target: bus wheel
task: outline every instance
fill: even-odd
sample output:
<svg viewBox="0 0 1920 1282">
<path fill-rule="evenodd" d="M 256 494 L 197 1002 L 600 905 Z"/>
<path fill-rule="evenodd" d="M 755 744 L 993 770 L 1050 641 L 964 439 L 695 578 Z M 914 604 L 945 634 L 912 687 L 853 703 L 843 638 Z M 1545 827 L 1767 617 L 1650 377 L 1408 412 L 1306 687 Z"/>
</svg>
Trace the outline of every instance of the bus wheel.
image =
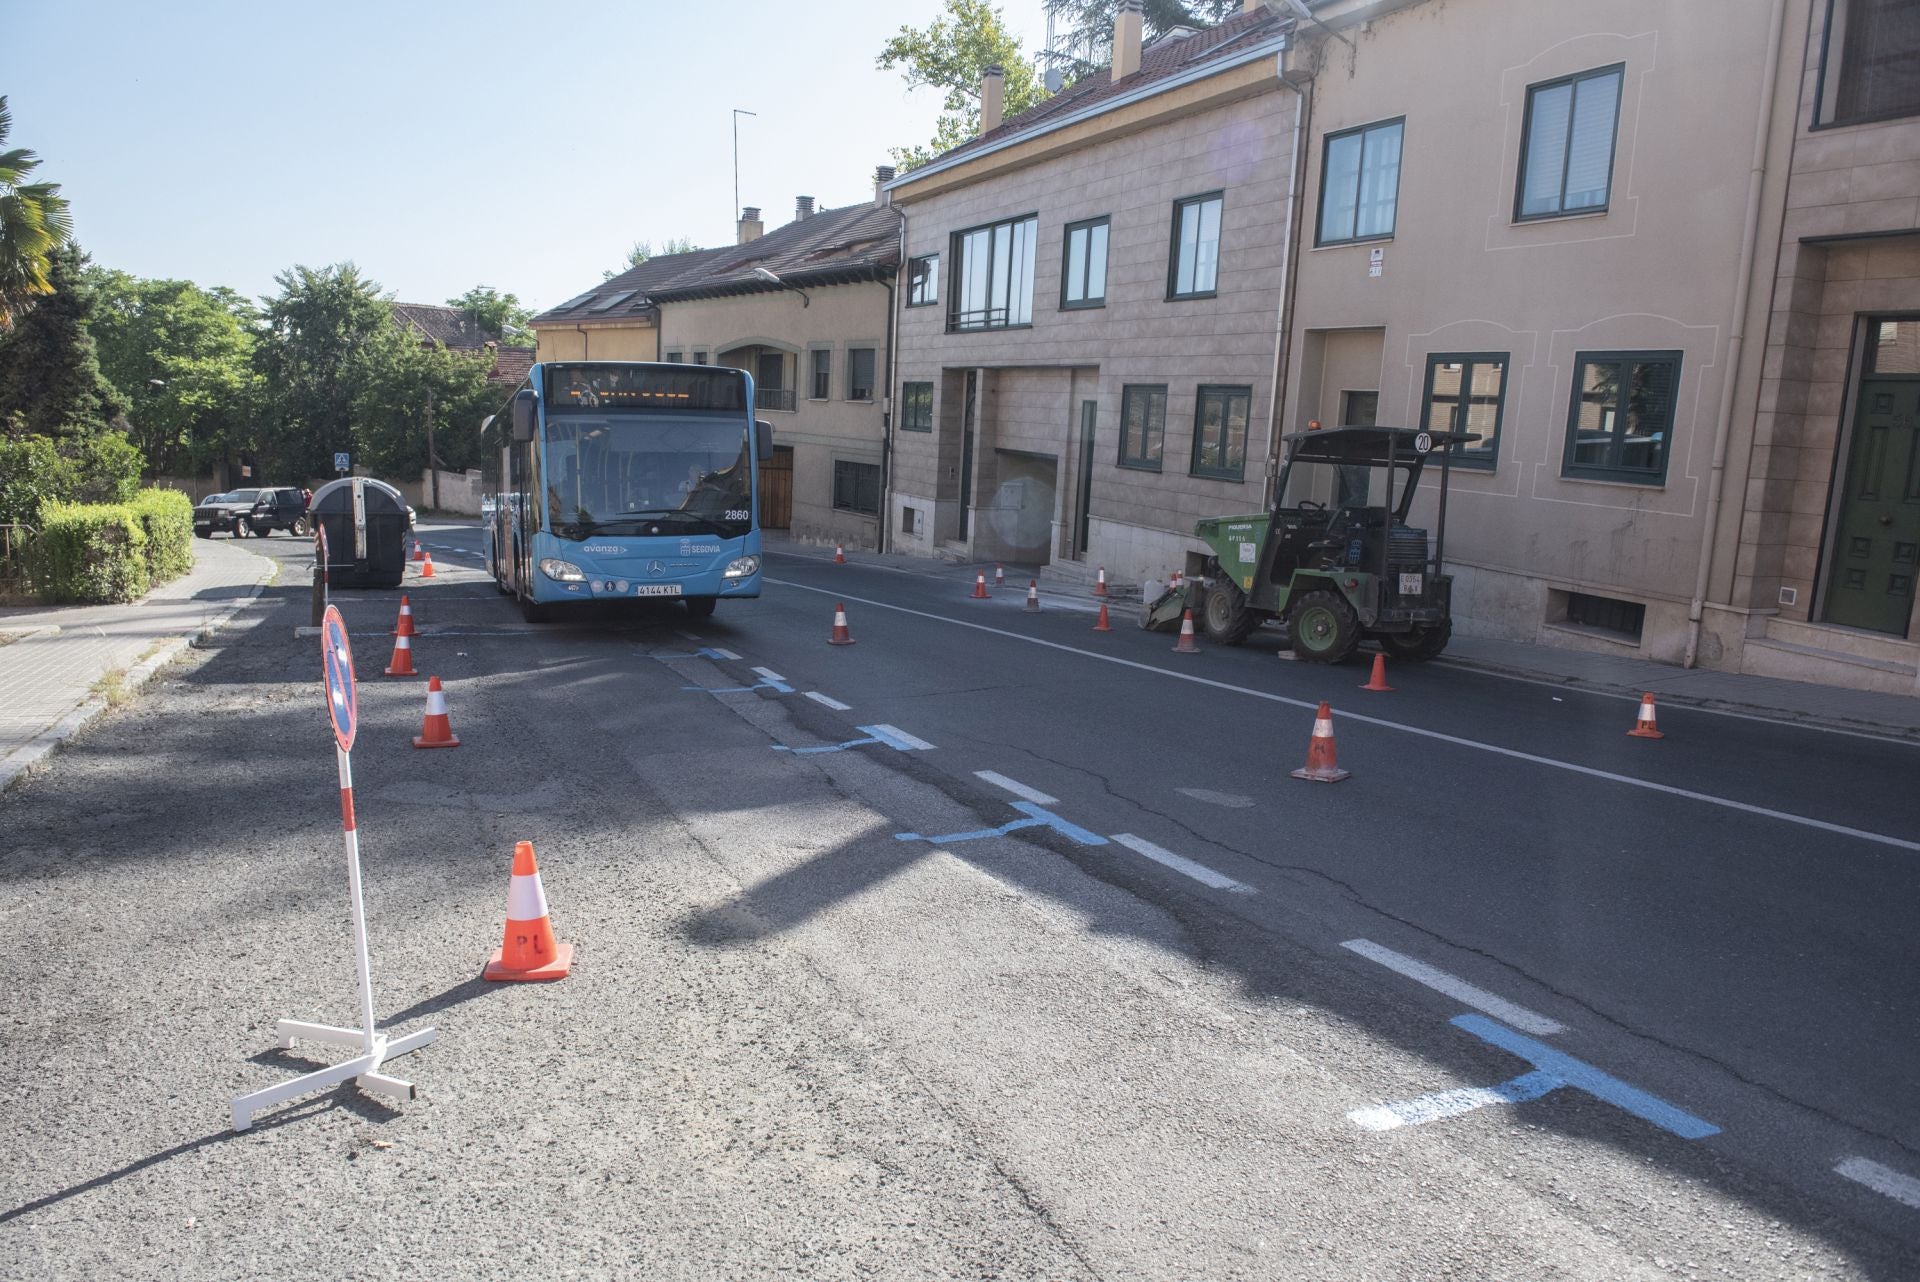
<svg viewBox="0 0 1920 1282">
<path fill-rule="evenodd" d="M 684 603 L 690 616 L 695 619 L 703 619 L 712 616 L 716 608 L 717 599 L 713 597 L 686 597 Z"/>
</svg>

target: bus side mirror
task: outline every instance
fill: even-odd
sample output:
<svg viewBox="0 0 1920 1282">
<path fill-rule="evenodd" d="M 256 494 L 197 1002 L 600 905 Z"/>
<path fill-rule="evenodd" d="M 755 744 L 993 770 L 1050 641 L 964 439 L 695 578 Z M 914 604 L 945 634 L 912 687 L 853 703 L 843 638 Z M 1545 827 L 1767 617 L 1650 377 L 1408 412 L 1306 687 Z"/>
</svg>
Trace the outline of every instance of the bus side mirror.
<svg viewBox="0 0 1920 1282">
<path fill-rule="evenodd" d="M 517 392 L 512 403 L 512 416 L 513 438 L 518 443 L 530 442 L 534 439 L 535 417 L 535 397 L 531 388 L 525 388 Z"/>
<path fill-rule="evenodd" d="M 771 424 L 763 420 L 755 420 L 755 445 L 757 457 L 763 461 L 770 459 L 774 453 L 773 430 Z"/>
</svg>

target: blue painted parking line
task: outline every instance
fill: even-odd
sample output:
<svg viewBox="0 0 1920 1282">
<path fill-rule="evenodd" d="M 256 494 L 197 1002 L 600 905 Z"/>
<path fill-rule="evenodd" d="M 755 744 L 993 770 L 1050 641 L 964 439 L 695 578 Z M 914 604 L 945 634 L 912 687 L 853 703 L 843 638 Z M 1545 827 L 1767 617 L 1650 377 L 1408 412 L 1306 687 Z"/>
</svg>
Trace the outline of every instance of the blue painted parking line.
<svg viewBox="0 0 1920 1282">
<path fill-rule="evenodd" d="M 837 744 L 803 748 L 792 748 L 785 745 L 772 745 L 774 750 L 791 752 L 797 755 L 837 752 L 860 746 L 873 745 L 889 746 L 898 751 L 933 750 L 933 745 L 891 725 L 880 724 L 857 727 L 868 733 L 866 737 Z"/>
<path fill-rule="evenodd" d="M 682 686 L 684 691 L 700 691 L 712 694 L 750 692 L 765 689 L 769 689 L 781 694 L 793 694 L 793 687 L 780 681 L 769 679 L 764 679 L 754 685 L 746 686 L 711 688 L 695 685 Z"/>
<path fill-rule="evenodd" d="M 1463 1014 L 1450 1021 L 1456 1026 L 1532 1064 L 1534 1070 L 1497 1086 L 1462 1088 L 1350 1112 L 1348 1118 L 1365 1129 L 1382 1131 L 1457 1116 L 1489 1105 L 1518 1103 L 1536 1099 L 1569 1085 L 1684 1139 L 1699 1139 L 1720 1133 L 1720 1128 L 1569 1055 L 1479 1014 Z"/>
<path fill-rule="evenodd" d="M 1012 807 L 1028 816 L 993 828 L 931 837 L 909 832 L 895 834 L 897 841 L 926 841 L 933 844 L 942 845 L 1006 835 L 1016 831 L 1037 827 L 1049 827 L 1082 845 L 1097 846 L 1108 844 L 1107 839 L 1077 825 L 1031 802 L 1014 802 Z"/>
</svg>

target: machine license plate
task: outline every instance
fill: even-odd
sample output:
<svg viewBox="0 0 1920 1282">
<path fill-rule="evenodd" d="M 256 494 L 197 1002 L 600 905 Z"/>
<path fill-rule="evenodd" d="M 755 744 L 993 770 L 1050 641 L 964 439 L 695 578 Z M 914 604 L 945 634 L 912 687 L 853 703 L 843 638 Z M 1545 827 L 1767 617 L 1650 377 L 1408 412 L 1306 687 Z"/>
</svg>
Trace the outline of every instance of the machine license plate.
<svg viewBox="0 0 1920 1282">
<path fill-rule="evenodd" d="M 668 597 L 677 597 L 683 594 L 682 584 L 639 584 L 636 589 L 639 596 Z"/>
<path fill-rule="evenodd" d="M 1420 595 L 1423 591 L 1423 574 L 1417 573 L 1399 573 L 1399 594 L 1404 596 L 1413 595 Z"/>
</svg>

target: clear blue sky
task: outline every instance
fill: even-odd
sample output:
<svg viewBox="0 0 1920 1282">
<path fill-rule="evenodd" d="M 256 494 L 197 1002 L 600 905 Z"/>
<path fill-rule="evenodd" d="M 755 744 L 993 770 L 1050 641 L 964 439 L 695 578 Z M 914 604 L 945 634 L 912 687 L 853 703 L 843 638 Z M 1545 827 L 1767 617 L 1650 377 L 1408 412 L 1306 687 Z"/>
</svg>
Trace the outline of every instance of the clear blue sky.
<svg viewBox="0 0 1920 1282">
<path fill-rule="evenodd" d="M 874 69 L 879 48 L 901 24 L 926 25 L 940 0 L 836 0 L 832 3 L 531 3 L 325 0 L 320 3 L 0 0 L 0 92 L 11 97 L 14 145 L 32 148 L 72 202 L 80 241 L 97 262 L 144 276 L 184 278 L 260 296 L 286 266 L 352 260 L 401 301 L 439 302 L 483 282 L 548 307 L 594 285 L 635 240 L 688 236 L 705 246 L 733 242 L 730 108 L 757 110 L 740 121 L 740 202 L 764 207 L 770 227 L 791 219 L 796 195 L 814 195 L 822 208 L 871 198 L 872 172 L 892 147 L 927 140 L 939 105 L 932 90 L 907 93 L 897 74 Z M 1045 34 L 1040 0 L 1006 0 L 1002 10 L 1031 52 Z"/>
</svg>

